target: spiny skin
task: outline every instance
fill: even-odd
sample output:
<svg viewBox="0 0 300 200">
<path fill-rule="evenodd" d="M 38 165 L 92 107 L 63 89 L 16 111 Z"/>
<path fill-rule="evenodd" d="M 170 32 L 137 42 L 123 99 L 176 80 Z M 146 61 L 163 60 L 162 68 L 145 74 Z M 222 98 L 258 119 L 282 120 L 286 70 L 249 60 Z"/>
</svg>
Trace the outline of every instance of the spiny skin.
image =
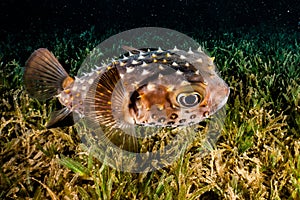
<svg viewBox="0 0 300 200">
<path fill-rule="evenodd" d="M 176 49 L 164 51 L 160 49 L 152 51 L 144 52 L 140 51 L 118 60 L 111 63 L 106 66 L 98 67 L 88 74 L 80 78 L 75 78 L 74 82 L 69 84 L 58 96 L 61 103 L 77 113 L 81 116 L 88 116 L 95 119 L 98 123 L 113 126 L 122 126 L 122 124 L 132 124 L 148 126 L 184 126 L 197 123 L 214 113 L 226 103 L 229 93 L 229 89 L 226 83 L 219 77 L 215 71 L 215 66 L 212 59 L 201 51 L 186 51 L 180 50 Z"/>
<path fill-rule="evenodd" d="M 163 50 L 159 48 L 154 50 L 134 49 L 128 46 L 129 55 L 124 54 L 122 58 L 96 68 L 89 73 L 79 78 L 72 79 L 59 63 L 52 53 L 45 49 L 39 49 L 34 52 L 27 61 L 24 76 L 25 87 L 30 95 L 40 100 L 44 100 L 56 96 L 65 108 L 53 114 L 47 127 L 54 127 L 59 122 L 73 114 L 72 120 L 75 122 L 82 117 L 90 118 L 100 125 L 116 128 L 121 128 L 128 125 L 159 126 L 184 126 L 197 123 L 214 113 L 226 103 L 229 93 L 229 86 L 216 74 L 213 59 L 200 50 L 192 51 L 190 48 L 187 52 L 176 48 L 169 50 Z"/>
<path fill-rule="evenodd" d="M 37 50 L 27 59 L 24 75 L 24 83 L 29 95 L 40 100 L 45 100 L 56 96 L 65 108 L 52 113 L 46 127 L 51 128 L 72 125 L 84 116 L 84 127 L 90 127 L 87 136 L 98 141 L 105 137 L 115 145 L 127 151 L 138 152 L 138 136 L 135 130 L 135 125 L 143 126 L 168 127 L 186 126 L 197 123 L 208 117 L 225 105 L 229 94 L 229 86 L 216 74 L 213 58 L 208 57 L 203 51 L 185 51 L 175 48 L 171 50 L 154 49 L 148 50 L 125 47 L 129 51 L 128 55 L 124 54 L 123 58 L 114 61 L 108 64 L 97 67 L 89 73 L 79 78 L 72 79 L 51 52 L 43 48 Z M 100 128 L 100 132 L 94 132 Z"/>
</svg>

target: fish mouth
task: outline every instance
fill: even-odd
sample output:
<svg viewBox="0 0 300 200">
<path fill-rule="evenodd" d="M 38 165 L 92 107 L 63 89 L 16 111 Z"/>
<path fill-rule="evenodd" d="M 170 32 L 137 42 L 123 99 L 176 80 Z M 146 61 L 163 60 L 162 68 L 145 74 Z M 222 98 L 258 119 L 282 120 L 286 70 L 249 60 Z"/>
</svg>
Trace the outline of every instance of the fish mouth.
<svg viewBox="0 0 300 200">
<path fill-rule="evenodd" d="M 215 91 L 215 92 L 210 95 L 212 95 L 211 99 L 212 103 L 211 108 L 211 114 L 215 113 L 216 112 L 224 106 L 227 102 L 228 98 L 230 94 L 230 89 L 226 83 L 224 81 L 224 86 L 220 87 L 221 88 Z"/>
</svg>

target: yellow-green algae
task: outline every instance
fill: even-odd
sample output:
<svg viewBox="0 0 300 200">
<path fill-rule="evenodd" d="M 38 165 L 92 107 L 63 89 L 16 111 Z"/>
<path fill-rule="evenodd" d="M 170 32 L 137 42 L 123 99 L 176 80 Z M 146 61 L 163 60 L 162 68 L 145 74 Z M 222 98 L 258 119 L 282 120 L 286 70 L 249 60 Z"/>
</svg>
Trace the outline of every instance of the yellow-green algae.
<svg viewBox="0 0 300 200">
<path fill-rule="evenodd" d="M 278 30 L 274 32 L 257 32 L 247 33 L 240 31 L 222 34 L 222 37 L 200 42 L 216 60 L 221 75 L 230 86 L 231 92 L 226 108 L 227 115 L 221 135 L 214 150 L 201 156 L 197 139 L 187 147 L 186 152 L 182 153 L 179 160 L 170 166 L 151 173 L 135 174 L 120 172 L 103 165 L 81 148 L 80 141 L 73 127 L 60 128 L 47 130 L 45 126 L 48 115 L 59 105 L 54 100 L 41 103 L 28 97 L 22 85 L 22 63 L 13 59 L 6 61 L 1 59 L 14 48 L 13 44 L 1 44 L 2 50 L 0 57 L 1 98 L 0 105 L 1 110 L 0 139 L 0 199 L 24 199 L 28 197 L 35 199 L 200 199 L 300 199 L 300 62 L 299 33 Z M 75 73 L 86 54 L 98 41 L 92 37 L 93 30 L 81 34 L 56 40 L 50 46 L 64 63 L 72 67 L 71 72 Z M 76 48 L 76 41 L 85 37 L 86 48 Z M 28 46 L 28 55 L 36 47 Z M 45 44 L 39 40 L 36 44 Z"/>
</svg>

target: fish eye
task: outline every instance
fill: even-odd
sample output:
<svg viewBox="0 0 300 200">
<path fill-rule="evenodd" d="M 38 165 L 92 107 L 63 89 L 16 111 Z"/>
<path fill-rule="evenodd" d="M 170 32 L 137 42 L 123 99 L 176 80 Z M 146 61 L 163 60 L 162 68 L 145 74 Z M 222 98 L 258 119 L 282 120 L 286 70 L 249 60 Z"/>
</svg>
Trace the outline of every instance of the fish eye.
<svg viewBox="0 0 300 200">
<path fill-rule="evenodd" d="M 192 107 L 200 103 L 201 99 L 201 95 L 199 93 L 193 92 L 195 93 L 180 93 L 177 97 L 177 101 L 181 106 L 186 107 Z"/>
</svg>

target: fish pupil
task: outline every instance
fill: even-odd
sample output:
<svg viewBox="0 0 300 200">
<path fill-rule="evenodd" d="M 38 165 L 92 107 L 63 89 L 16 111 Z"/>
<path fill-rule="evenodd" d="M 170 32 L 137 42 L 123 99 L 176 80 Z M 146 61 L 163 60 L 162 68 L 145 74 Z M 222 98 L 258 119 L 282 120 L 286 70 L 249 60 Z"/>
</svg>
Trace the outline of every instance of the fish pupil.
<svg viewBox="0 0 300 200">
<path fill-rule="evenodd" d="M 179 102 L 182 106 L 187 107 L 192 107 L 196 105 L 200 102 L 200 95 L 198 94 L 194 94 L 196 93 L 191 94 L 181 93 L 183 94 L 179 94 L 177 98 L 178 104 Z"/>
<path fill-rule="evenodd" d="M 185 102 L 188 104 L 194 104 L 195 103 L 197 99 L 195 95 L 189 95 L 185 97 Z"/>
</svg>

